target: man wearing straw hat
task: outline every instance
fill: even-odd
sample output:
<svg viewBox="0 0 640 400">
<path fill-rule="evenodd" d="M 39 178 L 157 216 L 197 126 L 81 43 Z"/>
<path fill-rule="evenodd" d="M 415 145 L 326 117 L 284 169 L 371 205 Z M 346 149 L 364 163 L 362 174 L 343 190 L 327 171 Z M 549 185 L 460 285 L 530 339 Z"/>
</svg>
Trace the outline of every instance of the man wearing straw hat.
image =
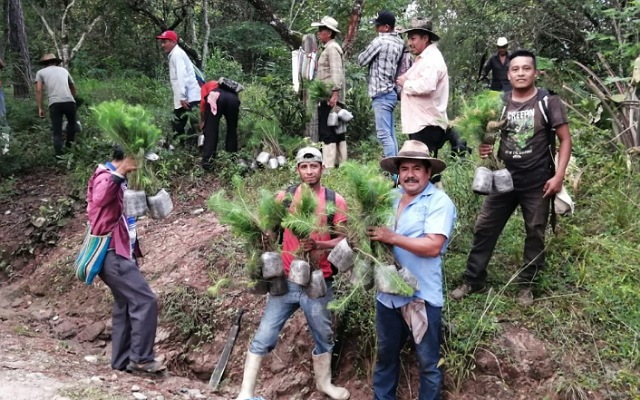
<svg viewBox="0 0 640 400">
<path fill-rule="evenodd" d="M 397 156 L 384 158 L 380 163 L 382 169 L 399 176 L 399 197 L 394 204 L 395 218 L 390 227 L 369 227 L 369 234 L 372 239 L 392 246 L 396 262 L 410 271 L 418 280 L 418 289 L 412 297 L 407 297 L 378 292 L 376 306 L 377 359 L 374 371 L 373 384 L 375 400 L 395 400 L 400 370 L 400 353 L 409 336 L 414 341 L 419 365 L 420 377 L 419 400 L 439 400 L 442 383 L 442 373 L 438 366 L 440 360 L 441 330 L 441 313 L 444 300 L 443 289 L 442 257 L 450 239 L 456 217 L 456 209 L 450 198 L 430 182 L 431 176 L 444 170 L 446 166 L 443 161 L 430 157 L 429 149 L 424 143 L 414 140 L 406 140 Z"/>
<path fill-rule="evenodd" d="M 449 81 L 448 70 L 441 53 L 435 43 L 441 38 L 433 30 L 431 20 L 421 17 L 411 20 L 409 27 L 401 32 L 407 34 L 407 44 L 412 54 L 416 56 L 415 61 L 409 70 L 398 78 L 396 84 L 402 88 L 401 95 L 401 120 L 403 133 L 408 134 L 410 139 L 418 140 L 426 144 L 434 156 L 445 143 L 446 129 L 448 125 L 447 110 L 449 90 Z"/>
<path fill-rule="evenodd" d="M 325 16 L 319 22 L 315 22 L 310 25 L 318 28 L 317 36 L 323 47 L 322 52 L 318 58 L 316 79 L 330 86 L 331 90 L 331 95 L 329 99 L 320 102 L 318 106 L 318 127 L 319 139 L 323 142 L 322 151 L 325 168 L 333 168 L 338 164 L 345 162 L 347 158 L 346 133 L 337 134 L 335 127 L 328 126 L 327 120 L 331 111 L 339 102 L 344 105 L 346 88 L 343 64 L 343 50 L 335 40 L 336 35 L 341 32 L 338 29 L 338 23 L 333 17 Z"/>
<path fill-rule="evenodd" d="M 75 139 L 76 127 L 76 104 L 75 100 L 76 92 L 76 88 L 73 79 L 67 70 L 59 65 L 63 61 L 53 54 L 49 53 L 43 56 L 39 63 L 45 67 L 36 72 L 36 97 L 38 108 L 38 114 L 40 118 L 44 118 L 45 114 L 43 106 L 43 88 L 46 88 L 48 99 L 49 113 L 52 124 L 54 149 L 56 157 L 60 157 L 63 153 L 63 141 L 62 136 L 63 116 L 67 118 L 66 139 L 65 144 L 69 148 Z"/>
</svg>

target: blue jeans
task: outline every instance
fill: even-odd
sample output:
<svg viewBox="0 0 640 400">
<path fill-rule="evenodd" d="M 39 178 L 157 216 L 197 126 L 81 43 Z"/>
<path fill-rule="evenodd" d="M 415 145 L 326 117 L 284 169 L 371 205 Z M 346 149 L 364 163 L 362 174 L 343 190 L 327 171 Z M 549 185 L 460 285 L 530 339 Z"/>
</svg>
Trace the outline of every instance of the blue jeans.
<svg viewBox="0 0 640 400">
<path fill-rule="evenodd" d="M 288 281 L 288 292 L 281 296 L 269 296 L 259 327 L 249 348 L 250 352 L 257 355 L 264 355 L 270 352 L 275 348 L 279 334 L 285 323 L 298 308 L 302 308 L 315 343 L 313 354 L 318 355 L 333 351 L 333 336 L 331 314 L 327 308 L 327 304 L 332 300 L 332 282 L 327 280 L 327 292 L 324 297 L 316 299 L 308 298 L 304 287 Z"/>
<path fill-rule="evenodd" d="M 394 109 L 397 103 L 397 95 L 395 91 L 376 95 L 372 100 L 372 105 L 374 113 L 377 137 L 383 148 L 384 156 L 386 157 L 397 156 L 398 148 L 395 132 L 394 121 Z"/>
<path fill-rule="evenodd" d="M 408 338 L 412 336 L 410 331 L 402 316 L 400 309 L 389 309 L 381 303 L 377 301 L 376 310 L 377 348 L 377 359 L 374 372 L 373 385 L 375 400 L 395 400 L 400 370 L 400 353 Z M 440 359 L 441 329 L 441 307 L 434 307 L 425 302 L 428 324 L 428 328 L 420 344 L 416 344 L 416 353 L 419 364 L 420 378 L 419 400 L 435 400 L 440 399 L 440 393 L 442 382 L 442 372 L 437 366 Z"/>
</svg>

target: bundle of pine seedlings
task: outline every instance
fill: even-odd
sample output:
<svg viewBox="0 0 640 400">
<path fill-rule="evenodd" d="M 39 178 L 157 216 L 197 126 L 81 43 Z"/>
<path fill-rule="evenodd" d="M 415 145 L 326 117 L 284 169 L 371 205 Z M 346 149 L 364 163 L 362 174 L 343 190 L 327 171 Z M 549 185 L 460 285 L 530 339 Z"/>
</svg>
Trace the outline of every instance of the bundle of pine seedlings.
<svg viewBox="0 0 640 400">
<path fill-rule="evenodd" d="M 281 258 L 279 252 L 278 233 L 283 219 L 287 211 L 283 203 L 277 200 L 273 193 L 262 188 L 255 200 L 246 192 L 242 179 L 237 175 L 232 178 L 234 190 L 230 197 L 223 189 L 215 193 L 208 200 L 209 209 L 216 213 L 220 222 L 229 226 L 233 235 L 242 242 L 247 255 L 247 261 L 245 268 L 251 280 L 251 285 L 257 293 L 266 293 L 269 289 L 268 280 L 279 279 L 284 276 Z M 266 274 L 262 271 L 266 267 Z"/>
<path fill-rule="evenodd" d="M 346 240 L 356 253 L 354 267 L 352 271 L 352 281 L 355 285 L 354 292 L 359 286 L 369 290 L 375 284 L 379 291 L 406 296 L 412 296 L 415 290 L 415 280 L 404 267 L 397 268 L 397 264 L 394 258 L 391 246 L 380 242 L 371 240 L 367 232 L 369 227 L 388 226 L 394 215 L 393 205 L 397 195 L 389 180 L 380 174 L 378 164 L 361 164 L 353 162 L 347 162 L 341 168 L 345 173 L 349 194 L 349 209 L 347 213 L 349 224 Z"/>
<path fill-rule="evenodd" d="M 305 184 L 300 184 L 300 195 L 298 199 L 292 199 L 292 205 L 291 209 L 282 220 L 282 227 L 290 230 L 292 234 L 300 240 L 308 239 L 315 232 L 321 232 L 324 228 L 320 228 L 320 218 L 316 211 L 318 204 L 316 197 L 311 188 Z M 323 272 L 315 259 L 308 252 L 304 252 L 301 245 L 294 255 L 297 259 L 291 263 L 289 274 L 289 280 L 306 288 L 308 296 L 312 298 L 324 297 L 327 289 Z M 326 213 L 332 213 L 331 205 L 328 204 Z"/>
<path fill-rule="evenodd" d="M 502 127 L 506 121 L 499 121 L 504 105 L 501 92 L 491 91 L 486 91 L 479 94 L 464 104 L 461 115 L 453 123 L 466 139 L 474 138 L 483 144 L 494 145 Z M 494 191 L 498 193 L 505 193 L 514 189 L 510 173 L 504 167 L 503 163 L 492 154 L 482 160 L 475 173 L 472 189 L 475 193 L 487 195 Z"/>
<path fill-rule="evenodd" d="M 108 140 L 121 147 L 125 155 L 134 157 L 138 168 L 127 176 L 128 189 L 125 193 L 125 213 L 132 216 L 139 216 L 147 212 L 147 203 L 149 203 L 152 218 L 164 218 L 171 210 L 173 205 L 169 196 L 164 189 L 157 193 L 159 184 L 146 159 L 146 155 L 154 150 L 157 146 L 162 134 L 160 129 L 154 125 L 154 116 L 141 105 L 129 105 L 119 100 L 102 103 L 92 109 L 96 116 L 96 120 L 104 135 Z M 145 193 L 156 194 L 148 198 Z"/>
</svg>

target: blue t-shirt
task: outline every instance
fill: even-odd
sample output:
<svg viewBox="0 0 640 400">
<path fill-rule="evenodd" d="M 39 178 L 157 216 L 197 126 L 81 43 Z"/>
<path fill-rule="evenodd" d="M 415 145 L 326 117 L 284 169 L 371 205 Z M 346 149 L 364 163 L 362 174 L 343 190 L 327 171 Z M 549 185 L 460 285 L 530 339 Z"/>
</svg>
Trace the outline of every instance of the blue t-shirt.
<svg viewBox="0 0 640 400">
<path fill-rule="evenodd" d="M 399 265 L 406 267 L 418 280 L 418 290 L 414 293 L 414 298 L 421 298 L 436 307 L 442 307 L 444 302 L 442 271 L 442 258 L 448 245 L 456 218 L 456 208 L 452 201 L 443 191 L 437 189 L 430 182 L 425 189 L 409 203 L 399 216 L 395 217 L 391 224 L 391 228 L 398 234 L 412 238 L 424 237 L 429 234 L 440 234 L 445 236 L 446 240 L 439 255 L 435 257 L 425 257 L 416 255 L 397 246 L 393 247 L 394 256 Z M 399 308 L 409 303 L 413 298 L 378 292 L 377 300 L 389 308 Z M 400 200 L 399 196 L 393 208 L 397 210 Z M 399 189 L 399 193 L 403 193 L 403 189 Z"/>
</svg>

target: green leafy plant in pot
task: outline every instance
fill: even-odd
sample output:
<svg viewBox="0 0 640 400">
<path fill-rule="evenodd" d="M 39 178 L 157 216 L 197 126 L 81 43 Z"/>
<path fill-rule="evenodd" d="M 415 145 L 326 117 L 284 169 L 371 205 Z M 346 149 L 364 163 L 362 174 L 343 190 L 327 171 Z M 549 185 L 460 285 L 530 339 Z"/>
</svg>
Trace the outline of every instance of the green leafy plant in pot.
<svg viewBox="0 0 640 400">
<path fill-rule="evenodd" d="M 229 226 L 233 235 L 243 242 L 243 246 L 248 255 L 245 268 L 251 281 L 250 286 L 255 294 L 264 294 L 272 289 L 272 294 L 281 292 L 284 273 L 281 257 L 279 251 L 278 234 L 286 209 L 282 202 L 277 200 L 274 194 L 264 189 L 260 191 L 257 200 L 252 201 L 250 196 L 246 193 L 242 179 L 237 175 L 232 178 L 232 183 L 234 188 L 231 200 L 224 189 L 212 194 L 208 201 L 209 209 L 216 213 L 220 222 Z M 284 287 L 286 292 L 286 280 Z"/>
<path fill-rule="evenodd" d="M 163 133 L 153 124 L 154 116 L 140 105 L 130 105 L 120 101 L 109 101 L 92 108 L 99 126 L 108 140 L 120 146 L 125 154 L 134 158 L 138 168 L 127 177 L 128 188 L 124 197 L 125 214 L 131 216 L 141 216 L 147 212 L 149 206 L 152 218 L 164 218 L 170 213 L 173 207 L 169 194 L 163 189 L 159 190 L 159 184 L 148 162 L 149 155 L 155 149 Z M 148 198 L 146 193 L 158 193 Z"/>
<path fill-rule="evenodd" d="M 469 139 L 474 138 L 483 144 L 494 145 L 499 136 L 500 130 L 507 120 L 498 121 L 504 105 L 501 92 L 491 91 L 486 91 L 479 94 L 464 104 L 461 116 L 451 123 L 456 126 L 463 136 Z M 472 188 L 475 194 L 487 195 L 494 191 L 500 193 L 505 193 L 513 190 L 513 182 L 509 172 L 493 153 L 481 161 L 475 172 Z"/>
</svg>

